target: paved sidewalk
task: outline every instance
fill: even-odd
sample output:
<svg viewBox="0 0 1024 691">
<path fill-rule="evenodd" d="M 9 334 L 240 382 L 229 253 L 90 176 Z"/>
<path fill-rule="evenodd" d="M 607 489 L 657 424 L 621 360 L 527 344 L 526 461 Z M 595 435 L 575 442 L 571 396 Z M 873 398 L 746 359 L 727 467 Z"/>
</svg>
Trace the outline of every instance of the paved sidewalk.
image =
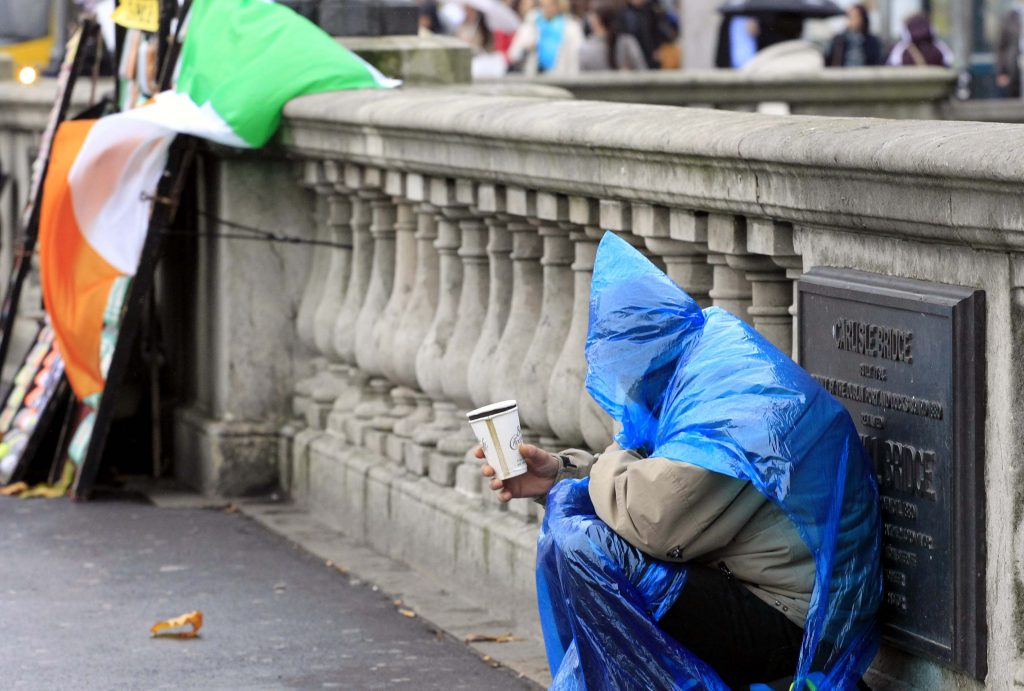
<svg viewBox="0 0 1024 691">
<path fill-rule="evenodd" d="M 5 653 L 0 685 L 5 689 L 367 689 L 386 688 L 504 690 L 533 688 L 504 669 L 493 669 L 461 643 L 435 633 L 419 619 L 402 617 L 394 603 L 368 586 L 351 584 L 347 577 L 269 533 L 239 513 L 192 509 L 161 509 L 139 502 L 106 499 L 78 505 L 67 500 L 21 500 L 0 497 L 0 645 Z M 198 639 L 189 640 L 151 639 L 147 630 L 155 621 L 202 609 L 206 622 Z"/>
</svg>

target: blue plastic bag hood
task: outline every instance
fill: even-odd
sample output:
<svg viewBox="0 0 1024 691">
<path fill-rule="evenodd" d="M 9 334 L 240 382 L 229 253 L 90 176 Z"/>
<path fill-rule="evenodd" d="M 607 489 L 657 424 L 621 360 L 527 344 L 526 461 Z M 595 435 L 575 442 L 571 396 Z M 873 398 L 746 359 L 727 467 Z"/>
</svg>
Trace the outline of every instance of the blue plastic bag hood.
<svg viewBox="0 0 1024 691">
<path fill-rule="evenodd" d="M 626 242 L 607 232 L 598 249 L 591 292 L 587 388 L 596 401 L 624 427 L 616 439 L 622 446 L 750 481 L 791 519 L 815 560 L 816 578 L 796 680 L 813 678 L 822 689 L 851 689 L 876 653 L 878 642 L 876 615 L 881 596 L 879 504 L 874 474 L 848 413 L 801 368 L 740 319 L 718 308 L 704 309 Z M 592 513 L 583 482 L 561 482 L 551 493 L 539 544 L 538 585 L 546 641 L 556 688 L 617 688 L 638 683 L 657 686 L 724 688 L 716 675 L 677 643 L 661 635 L 656 623 L 685 585 L 685 565 L 662 562 L 621 543 Z M 605 598 L 578 608 L 573 601 L 583 586 Z M 636 657 L 635 649 L 642 646 L 658 648 L 657 654 Z"/>
</svg>

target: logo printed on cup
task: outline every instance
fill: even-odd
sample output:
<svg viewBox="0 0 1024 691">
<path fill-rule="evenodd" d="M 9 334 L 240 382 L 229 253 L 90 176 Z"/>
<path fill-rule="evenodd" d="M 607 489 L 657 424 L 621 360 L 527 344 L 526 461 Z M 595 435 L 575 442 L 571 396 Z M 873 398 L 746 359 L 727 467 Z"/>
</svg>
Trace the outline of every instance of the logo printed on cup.
<svg viewBox="0 0 1024 691">
<path fill-rule="evenodd" d="M 523 439 L 520 425 L 517 425 L 515 433 L 512 437 L 509 442 L 509 447 L 513 450 L 517 450 L 519 446 L 523 444 Z M 486 448 L 485 451 L 486 454 Z"/>
<path fill-rule="evenodd" d="M 493 404 L 467 413 L 467 417 L 486 459 L 487 463 L 493 468 L 498 479 L 503 480 L 525 474 L 528 469 L 525 461 L 519 451 L 523 439 L 516 400 L 509 400 Z"/>
</svg>

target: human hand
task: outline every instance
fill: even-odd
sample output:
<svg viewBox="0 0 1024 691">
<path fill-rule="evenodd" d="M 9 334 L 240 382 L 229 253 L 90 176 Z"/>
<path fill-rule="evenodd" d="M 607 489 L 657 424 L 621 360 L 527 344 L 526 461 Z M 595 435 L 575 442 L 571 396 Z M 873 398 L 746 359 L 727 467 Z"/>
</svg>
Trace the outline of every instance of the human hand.
<svg viewBox="0 0 1024 691">
<path fill-rule="evenodd" d="M 514 498 L 542 496 L 547 493 L 554 484 L 559 466 L 559 457 L 531 444 L 522 444 L 517 448 L 525 461 L 528 469 L 526 473 L 503 481 L 495 477 L 496 473 L 490 465 L 484 464 L 481 471 L 485 477 L 491 478 L 490 485 L 491 489 L 497 492 L 497 499 L 502 502 L 507 502 Z M 479 459 L 485 458 L 482 448 L 478 446 L 474 450 L 474 454 Z"/>
<path fill-rule="evenodd" d="M 1008 74 L 1000 74 L 996 76 L 996 83 L 998 87 L 1004 88 L 1008 87 L 1010 83 L 1010 78 Z"/>
</svg>

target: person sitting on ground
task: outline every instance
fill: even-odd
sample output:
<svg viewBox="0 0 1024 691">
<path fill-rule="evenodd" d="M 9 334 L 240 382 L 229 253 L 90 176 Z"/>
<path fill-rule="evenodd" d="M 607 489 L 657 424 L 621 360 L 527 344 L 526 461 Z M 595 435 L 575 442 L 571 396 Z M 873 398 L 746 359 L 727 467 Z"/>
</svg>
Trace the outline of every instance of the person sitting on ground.
<svg viewBox="0 0 1024 691">
<path fill-rule="evenodd" d="M 620 33 L 618 24 L 619 20 L 616 8 L 612 4 L 606 3 L 597 6 L 588 13 L 587 18 L 591 33 L 581 48 L 579 62 L 581 71 L 606 70 L 647 70 L 647 65 L 639 44 L 632 35 Z"/>
<path fill-rule="evenodd" d="M 590 304 L 587 391 L 622 429 L 599 456 L 571 448 L 555 453 L 527 443 L 518 447 L 529 468 L 525 474 L 502 481 L 487 464 L 481 470 L 500 501 L 531 497 L 547 504 L 537 555 L 538 600 L 555 689 L 686 688 L 770 688 L 854 689 L 878 647 L 877 610 L 882 597 L 880 509 L 874 471 L 847 411 L 802 369 L 736 316 L 714 307 L 705 310 L 627 243 L 607 232 L 598 249 Z"/>
<path fill-rule="evenodd" d="M 881 42 L 870 31 L 870 18 L 866 7 L 860 3 L 851 7 L 847 13 L 847 29 L 834 37 L 825 53 L 826 65 L 830 67 L 856 67 L 881 65 L 883 61 Z"/>
</svg>

